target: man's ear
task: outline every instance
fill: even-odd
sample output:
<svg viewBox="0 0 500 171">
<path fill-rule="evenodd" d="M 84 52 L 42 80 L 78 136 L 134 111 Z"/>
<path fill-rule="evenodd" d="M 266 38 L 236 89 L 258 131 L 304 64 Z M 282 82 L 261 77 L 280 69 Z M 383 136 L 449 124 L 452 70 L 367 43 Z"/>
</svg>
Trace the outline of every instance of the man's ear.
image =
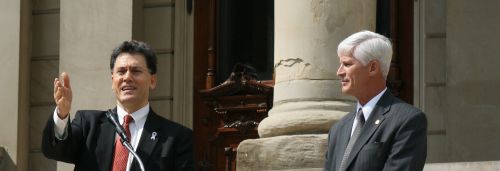
<svg viewBox="0 0 500 171">
<path fill-rule="evenodd" d="M 377 60 L 373 60 L 371 61 L 370 61 L 368 65 L 369 65 L 369 71 L 371 75 L 374 75 L 380 72 L 381 74 L 380 62 Z"/>
<path fill-rule="evenodd" d="M 114 76 L 112 70 L 111 73 L 111 88 L 113 89 L 114 84 L 113 86 L 113 80 Z"/>
<path fill-rule="evenodd" d="M 150 89 L 152 89 L 152 90 L 156 88 L 157 80 L 157 74 L 153 74 L 152 76 L 151 74 L 150 83 Z"/>
</svg>

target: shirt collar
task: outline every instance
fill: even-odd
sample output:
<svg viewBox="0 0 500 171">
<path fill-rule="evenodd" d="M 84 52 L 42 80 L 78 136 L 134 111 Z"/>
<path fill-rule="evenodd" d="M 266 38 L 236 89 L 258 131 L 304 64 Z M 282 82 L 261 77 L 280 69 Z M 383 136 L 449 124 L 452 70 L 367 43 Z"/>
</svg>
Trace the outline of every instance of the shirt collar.
<svg viewBox="0 0 500 171">
<path fill-rule="evenodd" d="M 367 103 L 363 106 L 359 103 L 359 101 L 357 102 L 357 106 L 356 111 L 360 110 L 358 109 L 361 108 L 362 108 L 364 117 L 365 117 L 365 120 L 369 120 L 368 119 L 371 114 L 371 113 L 382 96 L 385 92 L 386 92 L 387 88 L 383 88 L 385 89 L 382 91 L 374 97 Z"/>
<path fill-rule="evenodd" d="M 140 128 L 144 126 L 147 116 L 150 110 L 150 108 L 149 103 L 143 107 L 136 111 L 131 114 L 132 118 L 134 119 L 134 123 Z M 121 106 L 117 105 L 117 112 L 119 121 L 122 126 L 123 124 L 124 117 L 127 113 L 128 114 Z"/>
</svg>

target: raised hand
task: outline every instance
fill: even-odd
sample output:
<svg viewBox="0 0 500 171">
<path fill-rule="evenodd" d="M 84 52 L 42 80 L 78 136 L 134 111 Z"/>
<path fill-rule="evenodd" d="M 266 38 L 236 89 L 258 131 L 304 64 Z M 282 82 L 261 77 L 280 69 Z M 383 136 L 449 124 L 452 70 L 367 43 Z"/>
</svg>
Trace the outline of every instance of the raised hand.
<svg viewBox="0 0 500 171">
<path fill-rule="evenodd" d="M 55 78 L 54 83 L 54 98 L 55 102 L 57 105 L 58 111 L 57 111 L 59 118 L 63 119 L 67 117 L 71 108 L 72 96 L 72 92 L 70 84 L 70 80 L 68 74 L 64 72 L 62 72 L 60 76 L 60 78 Z"/>
</svg>

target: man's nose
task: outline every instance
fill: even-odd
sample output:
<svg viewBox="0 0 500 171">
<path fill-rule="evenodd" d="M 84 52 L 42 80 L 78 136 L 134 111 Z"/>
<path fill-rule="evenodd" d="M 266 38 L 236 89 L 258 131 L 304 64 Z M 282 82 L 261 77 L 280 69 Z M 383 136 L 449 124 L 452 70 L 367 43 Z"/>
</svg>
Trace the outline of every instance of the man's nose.
<svg viewBox="0 0 500 171">
<path fill-rule="evenodd" d="M 342 66 L 339 66 L 339 67 L 336 74 L 338 76 L 340 76 L 344 74 L 344 71 Z"/>
<path fill-rule="evenodd" d="M 131 71 L 127 71 L 123 76 L 123 80 L 126 81 L 130 81 L 132 77 L 132 72 Z"/>
</svg>

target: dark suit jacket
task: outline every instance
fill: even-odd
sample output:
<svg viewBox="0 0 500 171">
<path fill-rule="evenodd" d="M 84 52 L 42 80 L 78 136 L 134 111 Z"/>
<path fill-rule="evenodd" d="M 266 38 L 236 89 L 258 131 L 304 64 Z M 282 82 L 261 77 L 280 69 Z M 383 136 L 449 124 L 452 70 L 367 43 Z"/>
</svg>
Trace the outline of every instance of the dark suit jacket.
<svg viewBox="0 0 500 171">
<path fill-rule="evenodd" d="M 381 170 L 388 171 L 419 171 L 423 169 L 426 160 L 427 142 L 427 120 L 425 114 L 420 110 L 392 96 L 390 92 L 386 91 L 376 105 L 361 131 L 361 133 L 353 147 L 351 154 L 347 162 L 347 170 L 356 171 L 377 171 Z M 324 169 L 328 171 L 338 171 L 343 156 L 349 140 L 355 116 L 355 112 L 350 112 L 337 123 L 332 126 L 329 133 L 328 143 L 328 147 Z"/>
<path fill-rule="evenodd" d="M 75 117 L 68 129 L 68 134 L 66 140 L 59 140 L 55 137 L 53 116 L 50 117 L 44 130 L 42 142 L 42 150 L 45 156 L 52 159 L 75 164 L 75 170 L 96 171 L 110 171 L 113 158 L 115 137 L 116 133 L 113 125 L 107 118 L 104 111 L 81 110 L 77 112 Z M 163 118 L 155 114 L 151 108 L 146 120 L 141 137 L 136 151 L 143 161 L 146 170 L 157 171 L 167 170 L 171 171 L 184 170 L 195 170 L 193 157 L 192 144 L 192 131 L 181 125 Z M 134 160 L 130 170 L 140 170 L 139 164 Z M 151 138 L 153 131 L 157 134 L 155 139 Z M 116 118 L 116 107 L 114 114 Z"/>
</svg>

